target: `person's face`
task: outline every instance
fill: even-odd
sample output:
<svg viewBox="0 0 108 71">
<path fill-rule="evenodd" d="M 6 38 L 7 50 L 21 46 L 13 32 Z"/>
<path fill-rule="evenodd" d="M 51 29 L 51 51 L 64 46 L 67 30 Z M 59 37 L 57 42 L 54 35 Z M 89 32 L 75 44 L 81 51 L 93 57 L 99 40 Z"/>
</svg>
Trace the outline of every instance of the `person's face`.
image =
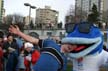
<svg viewBox="0 0 108 71">
<path fill-rule="evenodd" d="M 8 41 L 13 41 L 13 36 L 10 36 L 6 39 L 8 39 Z"/>
<path fill-rule="evenodd" d="M 61 52 L 66 53 L 68 53 L 72 51 L 76 48 L 77 48 L 77 45 L 73 44 L 62 44 L 61 47 Z"/>
<path fill-rule="evenodd" d="M 33 49 L 30 47 L 29 47 L 25 49 L 28 53 L 29 52 Z"/>
</svg>

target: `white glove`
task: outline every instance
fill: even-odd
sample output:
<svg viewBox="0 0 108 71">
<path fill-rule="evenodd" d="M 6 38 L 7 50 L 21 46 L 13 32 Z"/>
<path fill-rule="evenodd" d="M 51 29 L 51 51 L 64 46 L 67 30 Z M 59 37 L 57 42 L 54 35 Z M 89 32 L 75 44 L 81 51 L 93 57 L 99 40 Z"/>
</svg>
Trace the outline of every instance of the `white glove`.
<svg viewBox="0 0 108 71">
<path fill-rule="evenodd" d="M 9 52 L 11 52 L 15 51 L 15 49 L 10 47 L 8 48 Z"/>
<path fill-rule="evenodd" d="M 6 53 L 6 50 L 4 48 L 3 52 Z"/>
<path fill-rule="evenodd" d="M 31 61 L 31 56 L 26 56 L 25 58 L 29 61 Z"/>
</svg>

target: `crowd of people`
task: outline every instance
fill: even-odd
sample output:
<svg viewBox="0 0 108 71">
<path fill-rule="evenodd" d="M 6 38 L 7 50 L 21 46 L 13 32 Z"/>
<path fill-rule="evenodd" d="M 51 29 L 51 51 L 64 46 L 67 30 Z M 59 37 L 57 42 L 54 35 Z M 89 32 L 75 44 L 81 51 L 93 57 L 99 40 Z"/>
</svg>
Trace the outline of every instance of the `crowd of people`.
<svg viewBox="0 0 108 71">
<path fill-rule="evenodd" d="M 20 31 L 20 29 L 15 25 L 16 26 L 11 25 L 9 28 L 9 33 L 7 34 L 5 34 L 5 39 L 4 36 L 4 32 L 0 31 L 0 71 L 66 71 L 67 69 L 67 58 L 64 54 L 68 54 L 71 59 L 72 59 L 73 63 L 73 71 L 99 71 L 99 67 L 103 64 L 102 62 L 108 63 L 108 52 L 103 50 L 103 43 L 102 36 L 99 30 L 93 25 L 91 25 L 86 22 L 87 23 L 84 23 L 76 24 L 72 30 L 71 31 L 66 37 L 61 40 L 57 40 L 59 39 L 54 37 L 51 39 L 52 38 L 43 39 L 37 38 L 27 35 Z M 97 60 L 98 61 L 93 61 L 93 60 Z M 83 26 L 85 25 L 86 27 Z"/>
<path fill-rule="evenodd" d="M 48 46 L 49 48 L 49 44 L 47 45 L 45 44 L 45 46 L 41 46 L 43 45 L 43 41 L 47 41 L 45 43 L 48 41 L 48 44 L 50 41 L 52 45 L 53 43 L 53 45 L 50 46 L 53 47 L 54 44 L 54 49 L 55 48 L 57 47 L 57 50 L 59 47 L 59 49 L 57 52 L 59 51 L 60 54 L 60 50 L 59 45 L 60 46 L 58 38 L 56 38 L 54 37 L 49 39 L 48 37 L 46 40 L 42 40 L 38 38 L 40 37 L 35 38 L 31 36 L 25 34 L 20 31 L 18 27 L 17 28 L 16 30 L 15 26 L 10 26 L 8 34 L 5 34 L 4 36 L 4 32 L 0 31 L 0 71 L 43 71 L 44 69 L 45 68 L 40 68 L 35 66 L 40 66 L 45 64 L 49 64 L 47 63 L 49 62 L 51 61 L 45 61 L 46 63 L 42 63 L 43 62 L 38 60 L 42 60 L 43 59 L 43 60 L 48 59 L 48 60 L 52 58 L 52 64 L 49 66 L 51 66 L 54 62 L 56 64 L 57 68 L 57 70 L 53 69 L 50 67 L 52 69 L 50 70 L 51 69 L 48 70 L 49 67 L 48 66 L 46 70 L 49 71 L 61 71 L 61 70 L 58 69 L 62 68 L 62 71 L 65 71 L 66 71 L 66 62 L 67 60 L 65 56 L 63 56 L 63 53 L 60 57 L 62 58 L 62 55 L 64 60 L 65 58 L 65 63 L 63 63 L 63 67 L 58 67 L 61 66 L 59 62 L 59 61 L 63 61 L 61 60 L 57 61 L 58 59 L 52 57 L 46 58 L 47 56 L 43 58 L 42 58 L 42 54 L 44 54 L 44 52 L 42 53 L 41 49 L 42 47 L 46 47 Z M 10 30 L 10 28 L 14 30 L 15 31 Z M 41 63 L 37 63 L 37 62 L 41 62 Z M 56 60 L 56 62 L 53 61 Z M 52 67 L 54 68 L 54 66 Z M 40 70 L 37 70 L 38 69 Z"/>
<path fill-rule="evenodd" d="M 35 49 L 36 45 L 35 47 L 32 43 L 26 41 L 22 41 L 19 37 L 15 37 L 15 35 L 14 35 L 10 33 L 9 32 L 6 36 L 5 34 L 6 37 L 4 39 L 4 33 L 2 32 L 0 32 L 0 71 L 32 71 L 31 68 L 32 70 L 32 65 L 34 65 L 36 63 L 40 56 L 40 54 L 39 50 Z"/>
</svg>

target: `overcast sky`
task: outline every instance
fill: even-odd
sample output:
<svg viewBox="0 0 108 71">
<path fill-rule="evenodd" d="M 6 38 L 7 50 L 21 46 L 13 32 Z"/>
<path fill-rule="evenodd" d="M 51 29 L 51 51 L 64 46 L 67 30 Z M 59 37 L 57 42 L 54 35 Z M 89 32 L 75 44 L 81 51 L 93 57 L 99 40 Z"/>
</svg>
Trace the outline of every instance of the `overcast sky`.
<svg viewBox="0 0 108 71">
<path fill-rule="evenodd" d="M 32 5 L 36 6 L 37 8 L 41 7 L 39 8 L 44 8 L 45 5 L 50 6 L 51 6 L 51 10 L 52 9 L 59 11 L 59 21 L 65 22 L 64 21 L 64 17 L 69 9 L 70 7 L 70 5 L 75 5 L 75 0 L 4 0 L 4 7 L 6 10 L 6 16 L 7 14 L 20 13 L 22 15 L 27 16 L 29 13 L 29 7 L 25 6 L 24 7 L 24 3 L 30 3 Z M 31 16 L 34 17 L 35 17 L 35 9 L 32 9 L 31 12 Z"/>
</svg>

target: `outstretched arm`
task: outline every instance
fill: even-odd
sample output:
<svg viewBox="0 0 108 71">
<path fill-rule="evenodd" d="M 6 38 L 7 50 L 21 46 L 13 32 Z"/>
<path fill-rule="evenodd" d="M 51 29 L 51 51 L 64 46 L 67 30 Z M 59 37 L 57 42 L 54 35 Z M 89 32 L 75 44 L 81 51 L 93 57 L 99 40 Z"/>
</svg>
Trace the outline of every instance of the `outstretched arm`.
<svg viewBox="0 0 108 71">
<path fill-rule="evenodd" d="M 39 39 L 32 37 L 26 34 L 25 34 L 19 30 L 18 26 L 15 26 L 11 25 L 9 29 L 9 32 L 17 35 L 21 37 L 25 40 L 37 45 L 39 41 Z"/>
</svg>

